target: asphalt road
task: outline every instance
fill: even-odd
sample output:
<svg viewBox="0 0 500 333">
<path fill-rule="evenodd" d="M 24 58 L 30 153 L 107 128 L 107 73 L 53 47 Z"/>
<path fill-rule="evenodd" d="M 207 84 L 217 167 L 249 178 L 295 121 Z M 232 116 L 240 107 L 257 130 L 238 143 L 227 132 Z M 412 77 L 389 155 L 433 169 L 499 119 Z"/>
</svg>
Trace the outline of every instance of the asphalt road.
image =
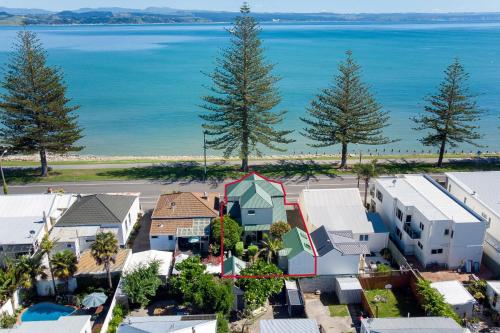
<svg viewBox="0 0 500 333">
<path fill-rule="evenodd" d="M 70 193 L 90 194 L 99 193 L 140 193 L 140 203 L 145 210 L 154 208 L 159 195 L 173 191 L 212 192 L 224 193 L 224 183 L 182 182 L 167 183 L 148 181 L 104 181 L 102 182 L 53 183 L 23 185 L 9 186 L 9 193 L 15 194 L 38 193 L 42 193 L 46 192 L 48 187 L 55 189 L 64 189 L 65 192 Z M 323 176 L 313 177 L 308 180 L 300 179 L 293 179 L 285 180 L 284 183 L 288 201 L 293 202 L 297 201 L 299 195 L 302 190 L 306 188 L 315 189 L 340 188 L 357 188 L 357 177 L 350 175 L 331 178 Z M 364 186 L 361 182 L 360 190 L 362 196 L 364 193 Z M 443 179 L 444 175 L 432 175 L 436 178 Z"/>
</svg>

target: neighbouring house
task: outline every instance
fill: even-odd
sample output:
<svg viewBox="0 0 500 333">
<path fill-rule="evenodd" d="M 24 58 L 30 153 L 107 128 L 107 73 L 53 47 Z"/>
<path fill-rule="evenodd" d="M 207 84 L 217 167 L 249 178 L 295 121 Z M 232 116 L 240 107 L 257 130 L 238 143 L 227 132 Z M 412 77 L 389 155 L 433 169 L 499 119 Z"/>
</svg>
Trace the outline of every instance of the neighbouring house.
<svg viewBox="0 0 500 333">
<path fill-rule="evenodd" d="M 149 235 L 151 249 L 173 251 L 193 248 L 197 250 L 207 251 L 209 242 L 210 230 L 210 222 L 219 215 L 219 194 L 215 193 L 178 192 L 178 193 L 163 194 L 159 198 L 152 214 L 152 220 Z"/>
<path fill-rule="evenodd" d="M 66 232 L 82 235 L 81 240 L 75 241 L 74 246 L 79 242 L 79 245 L 88 244 L 80 248 L 80 252 L 84 251 L 95 239 L 86 227 L 99 227 L 99 232 L 112 232 L 116 234 L 120 246 L 125 247 L 128 239 L 138 219 L 141 210 L 138 195 L 102 194 L 95 194 L 91 195 L 79 196 L 75 203 L 66 211 L 56 224 L 56 228 L 73 228 Z M 64 233 L 66 231 L 54 230 L 54 233 Z M 67 237 L 62 242 L 67 244 Z"/>
<path fill-rule="evenodd" d="M 68 210 L 77 199 L 75 195 L 69 194 L 58 194 L 31 194 L 0 196 L 0 264 L 2 261 L 2 257 L 6 256 L 11 258 L 15 258 L 25 254 L 32 255 L 38 250 L 41 240 L 53 227 L 60 219 L 67 209 Z"/>
<path fill-rule="evenodd" d="M 64 250 L 69 250 L 79 257 L 81 253 L 90 248 L 90 247 L 95 240 L 97 234 L 101 230 L 100 226 L 79 226 L 77 227 L 54 227 L 50 234 L 50 239 L 55 242 L 52 252 L 53 254 Z"/>
<path fill-rule="evenodd" d="M 483 251 L 484 253 L 483 262 L 493 271 L 498 275 L 500 274 L 500 175 L 500 171 L 483 171 L 479 172 L 457 172 L 447 173 L 446 187 L 448 191 L 486 220 L 489 224 L 486 233 Z"/>
<path fill-rule="evenodd" d="M 216 333 L 217 329 L 217 321 L 215 315 L 195 315 L 191 316 L 159 316 L 137 317 L 128 317 L 122 322 L 118 328 L 118 333 L 189 333 Z"/>
<path fill-rule="evenodd" d="M 285 193 L 281 184 L 264 178 L 255 173 L 254 172 L 235 182 L 226 184 L 225 191 L 225 196 L 228 214 L 239 221 L 243 227 L 245 236 L 253 240 L 258 240 L 262 239 L 262 234 L 269 231 L 272 223 L 280 221 L 287 221 L 285 205 Z"/>
<path fill-rule="evenodd" d="M 484 241 L 487 224 L 483 218 L 465 205 L 430 177 L 425 175 L 406 175 L 399 177 L 384 177 L 375 179 L 370 189 L 371 202 L 370 209 L 380 214 L 391 234 L 391 237 L 405 255 L 414 255 L 424 268 L 433 267 L 444 267 L 450 269 L 463 269 L 469 272 L 478 270 L 481 262 Z"/>
<path fill-rule="evenodd" d="M 345 189 L 306 189 L 301 192 L 299 198 L 299 203 L 306 223 L 316 228 L 323 226 L 329 231 L 351 231 L 354 238 L 367 244 L 371 252 L 378 252 L 382 249 L 387 247 L 389 235 L 389 231 L 378 223 L 376 216 L 368 216 L 362 201 L 358 188 L 347 188 Z"/>
<path fill-rule="evenodd" d="M 0 333 L 49 333 L 92 333 L 91 324 L 91 316 L 87 315 L 73 315 L 71 316 L 60 316 L 57 320 L 35 321 L 22 322 L 17 324 L 12 328 L 6 329 L 0 329 Z"/>
<path fill-rule="evenodd" d="M 365 318 L 361 319 L 361 324 L 360 333 L 401 333 L 414 332 L 437 333 L 464 333 L 469 332 L 469 330 L 460 326 L 453 319 L 444 317 L 412 317 L 408 318 Z"/>
<path fill-rule="evenodd" d="M 434 282 L 430 285 L 437 290 L 445 299 L 446 303 L 450 304 L 456 313 L 462 318 L 468 318 L 472 317 L 473 312 L 473 308 L 477 301 L 474 298 L 459 281 L 454 280 L 452 281 L 448 281 Z"/>
<path fill-rule="evenodd" d="M 486 297 L 491 307 L 498 312 L 500 312 L 500 281 L 487 281 L 486 290 Z"/>
<path fill-rule="evenodd" d="M 311 237 L 317 254 L 317 276 L 326 275 L 332 276 L 345 275 L 351 275 L 358 274 L 360 269 L 364 255 L 370 254 L 368 246 L 366 242 L 361 242 L 353 237 L 352 231 L 330 231 L 322 226 L 311 233 Z"/>
<path fill-rule="evenodd" d="M 267 319 L 259 321 L 259 325 L 260 333 L 289 333 L 293 332 L 310 333 L 320 333 L 320 328 L 316 320 L 312 319 Z"/>
<path fill-rule="evenodd" d="M 286 271 L 291 275 L 314 275 L 315 271 L 315 252 L 308 236 L 306 232 L 298 228 L 294 228 L 283 235 L 283 248 L 278 253 L 278 260 L 279 266 L 282 270 Z"/>
<path fill-rule="evenodd" d="M 223 269 L 223 275 L 226 276 L 235 276 L 240 275 L 241 270 L 242 270 L 247 267 L 247 263 L 244 261 L 240 259 L 235 256 L 232 256 L 224 260 Z"/>
</svg>

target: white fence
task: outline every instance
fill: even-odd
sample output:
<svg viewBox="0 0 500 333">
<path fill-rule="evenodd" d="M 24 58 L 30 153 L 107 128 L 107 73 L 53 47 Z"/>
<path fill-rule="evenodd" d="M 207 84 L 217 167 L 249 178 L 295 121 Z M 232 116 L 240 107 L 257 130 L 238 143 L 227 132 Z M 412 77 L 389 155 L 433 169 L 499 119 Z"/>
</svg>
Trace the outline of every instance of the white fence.
<svg viewBox="0 0 500 333">
<path fill-rule="evenodd" d="M 1 314 L 5 313 L 12 316 L 19 307 L 19 290 L 16 290 L 11 298 L 7 299 L 4 304 L 0 307 L 0 314 Z"/>
<path fill-rule="evenodd" d="M 101 328 L 100 333 L 107 333 L 108 327 L 109 329 L 109 324 L 113 316 L 113 311 L 117 303 L 117 296 L 119 288 L 117 288 L 117 289 L 113 295 L 113 298 L 110 304 L 108 311 L 104 320 Z M 120 286 L 121 284 L 121 277 L 117 285 Z"/>
</svg>

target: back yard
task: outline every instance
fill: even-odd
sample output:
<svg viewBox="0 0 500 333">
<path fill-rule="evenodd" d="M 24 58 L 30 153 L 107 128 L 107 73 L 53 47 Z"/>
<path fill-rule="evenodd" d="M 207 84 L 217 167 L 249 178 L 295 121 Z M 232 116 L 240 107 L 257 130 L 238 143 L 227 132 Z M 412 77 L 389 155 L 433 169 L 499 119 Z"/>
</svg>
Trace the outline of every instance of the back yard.
<svg viewBox="0 0 500 333">
<path fill-rule="evenodd" d="M 392 290 L 380 289 L 372 289 L 370 290 L 364 290 L 373 313 L 376 317 L 404 317 L 408 316 L 408 312 L 412 317 L 423 315 L 425 314 L 418 304 L 410 290 L 404 289 L 396 289 Z"/>
</svg>

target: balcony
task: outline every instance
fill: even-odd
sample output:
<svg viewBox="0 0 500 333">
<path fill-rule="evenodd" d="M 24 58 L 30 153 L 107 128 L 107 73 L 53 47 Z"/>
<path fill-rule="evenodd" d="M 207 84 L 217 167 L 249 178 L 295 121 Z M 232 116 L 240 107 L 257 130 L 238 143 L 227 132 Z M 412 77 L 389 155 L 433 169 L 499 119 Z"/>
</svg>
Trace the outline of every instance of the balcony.
<svg viewBox="0 0 500 333">
<path fill-rule="evenodd" d="M 421 237 L 421 233 L 419 230 L 415 230 L 412 228 L 410 223 L 405 223 L 403 229 L 408 236 L 412 239 L 420 239 Z"/>
</svg>

